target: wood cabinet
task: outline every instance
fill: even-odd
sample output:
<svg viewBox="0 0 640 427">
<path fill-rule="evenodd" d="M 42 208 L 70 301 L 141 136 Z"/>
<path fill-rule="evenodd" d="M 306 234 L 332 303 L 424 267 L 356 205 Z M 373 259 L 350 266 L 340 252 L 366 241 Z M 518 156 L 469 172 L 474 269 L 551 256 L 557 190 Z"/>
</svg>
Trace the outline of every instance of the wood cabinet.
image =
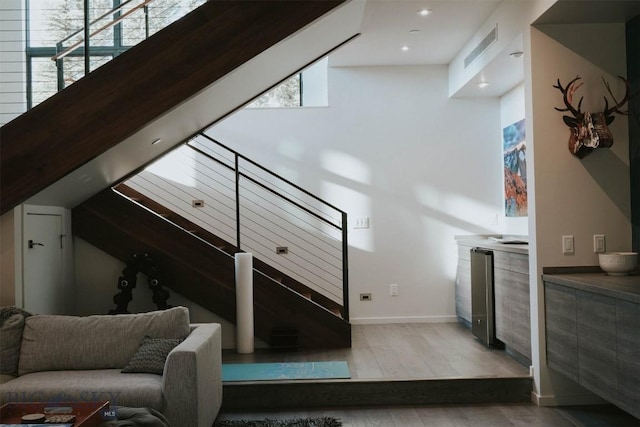
<svg viewBox="0 0 640 427">
<path fill-rule="evenodd" d="M 550 367 L 563 373 L 574 381 L 579 381 L 578 362 L 577 307 L 577 300 L 573 289 L 553 284 L 545 284 L 546 336 L 547 350 L 547 362 Z"/>
<path fill-rule="evenodd" d="M 618 370 L 617 371 L 617 399 L 621 407 L 640 419 L 640 304 L 618 300 L 616 304 L 616 358 Z"/>
<path fill-rule="evenodd" d="M 469 326 L 471 325 L 471 276 L 470 251 L 473 246 L 459 242 L 458 245 L 458 258 L 457 271 L 455 285 L 455 296 L 456 314 L 459 320 Z"/>
<path fill-rule="evenodd" d="M 471 279 L 470 250 L 475 247 L 479 247 L 492 250 L 494 255 L 494 302 L 496 333 L 496 337 L 506 345 L 507 350 L 515 354 L 522 363 L 529 364 L 531 360 L 530 304 L 528 256 L 524 245 L 517 246 L 497 244 L 488 240 L 460 239 L 458 243 L 458 260 L 455 290 L 456 313 L 459 320 L 470 326 L 471 322 Z"/>
<path fill-rule="evenodd" d="M 634 415 L 640 417 L 640 336 L 640 303 L 617 298 L 552 282 L 545 280 L 546 344 L 548 366 L 570 378 L 586 388 Z"/>
<path fill-rule="evenodd" d="M 526 363 L 531 362 L 530 303 L 528 255 L 501 251 L 494 251 L 494 296 L 496 337 L 506 345 L 508 350 L 517 352 L 519 356 L 524 356 Z"/>
</svg>

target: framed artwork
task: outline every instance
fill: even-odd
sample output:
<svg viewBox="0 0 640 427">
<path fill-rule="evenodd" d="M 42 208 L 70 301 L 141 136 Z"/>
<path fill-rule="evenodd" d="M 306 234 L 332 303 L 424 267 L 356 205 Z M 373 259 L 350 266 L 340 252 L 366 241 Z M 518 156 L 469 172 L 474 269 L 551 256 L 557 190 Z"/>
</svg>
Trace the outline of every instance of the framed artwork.
<svg viewBox="0 0 640 427">
<path fill-rule="evenodd" d="M 526 149 L 525 118 L 508 126 L 503 129 L 503 149 L 504 171 L 505 216 L 509 217 L 524 217 L 528 216 L 526 163 Z"/>
</svg>

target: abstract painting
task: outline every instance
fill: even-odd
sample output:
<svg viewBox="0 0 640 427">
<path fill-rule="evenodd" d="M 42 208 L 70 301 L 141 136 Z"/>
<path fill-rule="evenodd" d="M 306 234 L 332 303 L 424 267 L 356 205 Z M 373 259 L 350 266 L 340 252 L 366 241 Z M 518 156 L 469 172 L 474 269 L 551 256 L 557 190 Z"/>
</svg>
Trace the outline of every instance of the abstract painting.
<svg viewBox="0 0 640 427">
<path fill-rule="evenodd" d="M 526 164 L 526 149 L 525 126 L 525 120 L 523 119 L 508 126 L 503 129 L 503 148 L 504 170 L 505 211 L 506 217 L 521 217 L 528 216 Z"/>
</svg>

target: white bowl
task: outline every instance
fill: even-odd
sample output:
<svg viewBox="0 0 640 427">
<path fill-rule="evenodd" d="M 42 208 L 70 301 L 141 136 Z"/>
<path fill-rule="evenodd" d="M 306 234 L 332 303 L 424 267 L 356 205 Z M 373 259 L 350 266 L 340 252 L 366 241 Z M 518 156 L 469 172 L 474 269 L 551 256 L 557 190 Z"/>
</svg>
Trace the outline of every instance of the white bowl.
<svg viewBox="0 0 640 427">
<path fill-rule="evenodd" d="M 638 252 L 608 252 L 608 253 L 599 253 L 599 264 L 602 270 L 604 270 L 608 275 L 615 276 L 626 276 L 636 268 L 638 261 Z"/>
</svg>

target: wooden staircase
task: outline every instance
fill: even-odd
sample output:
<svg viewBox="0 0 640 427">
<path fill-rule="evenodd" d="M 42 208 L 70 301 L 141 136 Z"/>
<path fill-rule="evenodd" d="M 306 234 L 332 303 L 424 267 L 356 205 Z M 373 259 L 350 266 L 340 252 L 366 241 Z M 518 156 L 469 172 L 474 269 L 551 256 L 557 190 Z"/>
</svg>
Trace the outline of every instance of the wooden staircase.
<svg viewBox="0 0 640 427">
<path fill-rule="evenodd" d="M 100 160 L 106 163 L 93 168 L 110 172 L 93 176 L 83 171 L 79 180 L 64 181 L 62 193 L 80 193 L 80 199 L 67 202 L 73 206 L 162 154 L 191 135 L 234 111 L 267 87 L 251 88 L 255 92 L 244 94 L 242 86 L 235 91 L 249 97 L 228 101 L 213 93 L 228 77 L 248 68 L 265 69 L 256 58 L 288 40 L 343 4 L 344 0 L 244 0 L 240 1 L 209 1 L 190 13 L 5 125 L 0 130 L 0 215 L 4 213 L 92 162 Z M 333 45 L 315 54 L 313 61 L 346 40 L 333 40 L 333 34 L 326 35 Z M 163 145 L 152 150 L 147 147 L 161 133 Z M 213 103 L 215 108 L 203 108 L 194 104 L 206 102 Z M 282 57 L 273 61 L 286 62 Z M 300 51 L 291 55 L 305 55 Z"/>
<path fill-rule="evenodd" d="M 81 238 L 124 262 L 134 253 L 146 252 L 152 254 L 162 270 L 163 285 L 181 294 L 235 324 L 235 303 L 234 246 L 220 239 L 125 186 L 119 186 L 117 190 L 132 198 L 125 197 L 108 188 L 72 210 L 73 235 Z M 338 306 L 329 304 L 318 294 L 256 259 L 254 265 L 254 295 L 255 335 L 277 349 L 308 348 L 343 348 L 351 346 L 351 328 L 349 323 L 337 315 Z"/>
<path fill-rule="evenodd" d="M 172 211 L 168 208 L 125 184 L 120 184 L 114 188 L 119 193 L 127 197 L 133 201 L 159 215 L 188 232 L 204 240 L 231 256 L 238 252 L 238 248 L 234 245 L 230 243 Z M 343 317 L 343 307 L 334 301 L 294 279 L 254 256 L 253 260 L 254 268 L 282 285 L 293 290 L 303 297 L 313 301 L 335 314 L 336 316 Z"/>
</svg>

